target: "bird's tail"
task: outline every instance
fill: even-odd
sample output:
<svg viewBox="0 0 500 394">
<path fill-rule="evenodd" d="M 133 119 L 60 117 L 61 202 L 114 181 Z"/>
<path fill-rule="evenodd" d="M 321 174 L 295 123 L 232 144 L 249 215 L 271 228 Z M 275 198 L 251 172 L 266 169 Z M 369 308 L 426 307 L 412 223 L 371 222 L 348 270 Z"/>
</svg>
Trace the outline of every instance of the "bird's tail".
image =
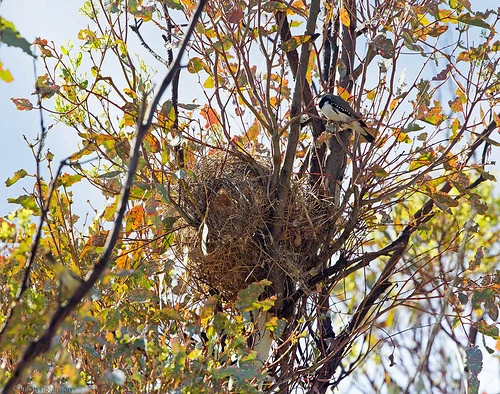
<svg viewBox="0 0 500 394">
<path fill-rule="evenodd" d="M 356 122 L 352 122 L 354 123 L 352 128 L 360 134 L 364 141 L 363 142 L 373 143 L 375 139 L 376 135 L 376 130 L 367 126 L 367 125 L 364 121 L 360 120 Z"/>
</svg>

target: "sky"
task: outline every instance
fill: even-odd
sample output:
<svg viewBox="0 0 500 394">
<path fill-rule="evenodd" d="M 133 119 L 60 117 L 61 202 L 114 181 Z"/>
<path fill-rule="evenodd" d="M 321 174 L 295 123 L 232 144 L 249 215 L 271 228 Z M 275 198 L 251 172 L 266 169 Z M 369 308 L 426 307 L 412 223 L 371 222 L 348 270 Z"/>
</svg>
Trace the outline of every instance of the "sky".
<svg viewBox="0 0 500 394">
<path fill-rule="evenodd" d="M 19 49 L 0 44 L 0 59 L 3 63 L 3 67 L 10 70 L 15 80 L 11 83 L 0 82 L 0 146 L 2 150 L 0 161 L 0 216 L 4 216 L 19 206 L 7 203 L 7 198 L 24 194 L 22 189 L 32 187 L 33 181 L 29 179 L 20 181 L 10 188 L 5 187 L 5 180 L 12 176 L 14 172 L 23 168 L 33 174 L 35 170 L 35 163 L 32 153 L 25 140 L 34 141 L 40 132 L 40 116 L 38 111 L 17 111 L 10 98 L 30 98 L 35 101 L 34 96 L 30 96 L 34 89 L 33 59 Z M 31 42 L 38 36 L 55 42 L 59 46 L 70 40 L 75 41 L 79 30 L 88 24 L 88 20 L 79 14 L 78 9 L 84 0 L 0 0 L 0 15 L 6 19 L 13 22 L 24 38 Z M 77 140 L 74 134 L 63 127 L 56 125 L 50 131 L 46 145 L 55 156 L 54 161 L 56 163 L 67 157 L 77 149 Z M 498 386 L 498 369 L 486 370 L 480 375 L 481 388 L 489 393 L 500 393 Z M 74 190 L 83 204 L 89 199 L 95 200 L 99 196 L 83 183 Z M 472 1 L 473 8 L 498 8 L 498 0 Z M 46 127 L 52 124 L 51 119 L 45 115 L 44 121 Z M 43 73 L 43 65 L 38 62 L 38 75 Z M 487 369 L 489 364 L 485 363 Z"/>
<path fill-rule="evenodd" d="M 34 89 L 35 78 L 33 68 L 33 59 L 19 49 L 0 44 L 0 58 L 3 63 L 3 67 L 10 70 L 15 80 L 10 83 L 0 82 L 0 145 L 2 149 L 2 156 L 0 160 L 0 217 L 20 206 L 7 203 L 7 198 L 16 197 L 23 193 L 22 187 L 30 187 L 33 183 L 32 179 L 22 180 L 10 188 L 6 188 L 5 182 L 14 172 L 23 168 L 30 173 L 35 173 L 35 162 L 31 151 L 23 136 L 29 141 L 34 141 L 41 132 L 39 111 L 17 111 L 10 98 L 29 98 L 32 102 L 36 102 L 35 96 L 30 96 Z M 76 38 L 78 31 L 88 24 L 88 20 L 78 13 L 78 5 L 84 1 L 42 0 L 3 0 L 0 4 L 0 15 L 13 23 L 24 38 L 31 42 L 38 37 L 46 38 L 62 45 L 67 40 Z M 76 150 L 77 141 L 72 133 L 62 127 L 56 126 L 49 134 L 46 146 L 54 153 L 56 162 L 60 161 Z M 45 114 L 44 121 L 46 128 L 53 122 Z M 44 74 L 43 65 L 38 62 L 38 74 Z M 86 193 L 84 188 L 81 192 Z"/>
</svg>

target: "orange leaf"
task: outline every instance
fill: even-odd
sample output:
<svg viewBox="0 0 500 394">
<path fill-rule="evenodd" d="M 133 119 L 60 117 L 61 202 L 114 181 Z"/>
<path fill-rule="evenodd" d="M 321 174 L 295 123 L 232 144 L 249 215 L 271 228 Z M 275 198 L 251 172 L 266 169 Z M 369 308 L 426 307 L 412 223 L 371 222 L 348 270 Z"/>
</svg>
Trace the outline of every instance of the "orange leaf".
<svg viewBox="0 0 500 394">
<path fill-rule="evenodd" d="M 200 114 L 204 117 L 207 122 L 205 125 L 205 128 L 208 128 L 212 126 L 219 125 L 220 123 L 218 115 L 213 109 L 206 104 L 202 109 Z"/>
<path fill-rule="evenodd" d="M 126 233 L 129 234 L 133 231 L 137 230 L 141 225 L 143 221 L 144 215 L 144 210 L 142 206 L 140 205 L 135 205 L 129 212 L 127 216 L 126 223 Z"/>
</svg>

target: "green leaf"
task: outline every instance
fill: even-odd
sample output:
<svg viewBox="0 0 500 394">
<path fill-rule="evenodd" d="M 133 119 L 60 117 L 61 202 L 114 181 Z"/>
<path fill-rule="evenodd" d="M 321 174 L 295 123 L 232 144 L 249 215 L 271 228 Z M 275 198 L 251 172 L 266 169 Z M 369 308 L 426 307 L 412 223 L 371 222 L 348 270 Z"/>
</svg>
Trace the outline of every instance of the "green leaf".
<svg viewBox="0 0 500 394">
<path fill-rule="evenodd" d="M 112 171 L 101 174 L 97 177 L 100 179 L 105 179 L 114 178 L 122 174 L 122 171 L 118 171 L 120 170 L 116 171 Z"/>
<path fill-rule="evenodd" d="M 495 339 L 498 339 L 500 332 L 499 328 L 494 324 L 489 324 L 484 321 L 485 320 L 481 320 L 475 323 L 474 324 L 474 325 L 481 334 L 491 337 Z"/>
<path fill-rule="evenodd" d="M 180 11 L 184 10 L 184 7 L 180 1 L 181 0 L 165 0 L 164 3 L 167 7 L 176 10 L 180 10 Z"/>
<path fill-rule="evenodd" d="M 466 305 L 468 302 L 468 296 L 466 294 L 462 293 L 458 293 L 458 297 L 459 301 L 462 305 Z"/>
<path fill-rule="evenodd" d="M 298 35 L 292 37 L 286 41 L 281 44 L 282 51 L 289 52 L 294 50 L 303 44 L 308 42 L 315 37 L 314 36 L 308 35 Z"/>
<path fill-rule="evenodd" d="M 478 347 L 479 346 L 475 346 L 471 348 L 465 350 L 466 356 L 466 363 L 468 367 L 471 374 L 476 375 L 480 373 L 482 369 L 482 353 Z"/>
<path fill-rule="evenodd" d="M 477 290 L 479 291 L 474 291 L 472 298 L 472 305 L 474 309 L 480 309 L 481 305 L 480 304 L 494 297 L 494 291 L 491 289 L 489 289 L 485 288 L 487 289 Z"/>
<path fill-rule="evenodd" d="M 262 6 L 262 10 L 269 13 L 273 13 L 281 11 L 281 12 L 285 12 L 287 8 L 287 6 L 283 3 L 279 1 L 271 1 L 264 3 Z"/>
<path fill-rule="evenodd" d="M 405 133 L 419 131 L 423 130 L 425 128 L 424 126 L 420 126 L 418 123 L 414 122 L 410 123 L 401 131 Z"/>
<path fill-rule="evenodd" d="M 261 369 L 258 365 L 252 364 L 241 364 L 238 366 L 220 367 L 211 371 L 213 379 L 223 379 L 229 377 L 231 377 L 248 380 L 255 378 L 261 375 Z"/>
<path fill-rule="evenodd" d="M 6 187 L 9 187 L 16 183 L 18 180 L 23 178 L 27 176 L 28 174 L 26 170 L 22 169 L 15 172 L 13 177 L 11 178 L 9 178 L 5 181 Z"/>
<path fill-rule="evenodd" d="M 31 50 L 31 44 L 24 38 L 20 34 L 15 27 L 13 23 L 8 21 L 0 16 L 0 42 L 3 42 L 9 46 L 11 46 L 19 48 L 29 55 L 35 57 Z"/>
<path fill-rule="evenodd" d="M 202 106 L 198 104 L 185 104 L 179 103 L 178 106 L 179 107 L 189 111 L 195 110 L 200 108 Z"/>
<path fill-rule="evenodd" d="M 457 19 L 458 21 L 466 24 L 491 30 L 492 28 L 485 20 L 480 17 L 476 15 L 472 16 L 471 14 L 467 13 L 460 15 Z"/>
<path fill-rule="evenodd" d="M 32 210 L 35 215 L 39 215 L 40 211 L 40 210 L 37 204 L 34 196 L 26 195 L 22 195 L 17 198 L 8 198 L 7 202 L 18 204 L 22 206 L 23 208 Z"/>
<path fill-rule="evenodd" d="M 189 59 L 187 67 L 188 71 L 189 72 L 193 74 L 197 73 L 202 70 L 208 67 L 206 65 L 201 58 L 197 57 L 192 57 L 194 58 Z"/>
<path fill-rule="evenodd" d="M 248 312 L 259 308 L 261 303 L 263 302 L 259 302 L 259 298 L 264 291 L 266 287 L 272 283 L 268 280 L 264 279 L 264 280 L 250 284 L 246 289 L 241 290 L 238 294 L 236 306 L 240 311 L 244 312 Z"/>
</svg>

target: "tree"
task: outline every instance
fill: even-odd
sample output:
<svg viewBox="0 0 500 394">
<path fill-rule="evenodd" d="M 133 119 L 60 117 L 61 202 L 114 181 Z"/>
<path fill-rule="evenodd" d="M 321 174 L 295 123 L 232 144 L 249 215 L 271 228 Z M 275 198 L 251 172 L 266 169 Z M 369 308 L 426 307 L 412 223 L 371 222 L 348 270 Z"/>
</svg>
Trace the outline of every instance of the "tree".
<svg viewBox="0 0 500 394">
<path fill-rule="evenodd" d="M 11 200 L 22 207 L 2 220 L 2 276 L 5 289 L 1 335 L 4 391 L 12 390 L 16 384 L 92 387 L 98 392 L 129 390 L 135 392 L 324 392 L 346 381 L 364 391 L 457 392 L 467 382 L 469 392 L 478 392 L 483 351 L 476 344 L 478 335 L 498 339 L 499 274 L 495 256 L 498 245 L 498 199 L 492 196 L 489 152 L 497 125 L 499 42 L 494 40 L 499 11 L 474 12 L 467 1 L 360 2 L 206 2 L 176 1 L 154 2 L 89 0 L 81 9 L 93 24 L 79 32 L 79 45 L 59 48 L 43 38 L 35 40 L 47 68 L 36 84 L 38 103 L 22 98 L 12 99 L 20 111 L 40 107 L 57 122 L 64 123 L 82 139 L 80 148 L 55 168 L 44 141 L 49 130 L 43 129 L 33 148 L 39 172 L 17 171 L 7 182 L 33 176 L 34 192 Z M 316 108 L 317 95 L 334 90 L 360 112 L 378 135 L 373 145 L 365 143 L 345 125 L 326 123 Z M 104 206 L 84 221 L 73 213 L 78 200 L 71 187 L 85 181 L 107 199 Z M 62 273 L 83 278 L 67 290 Z M 161 82 L 153 74 L 158 65 L 169 72 Z M 145 48 L 138 58 L 131 51 L 135 39 Z M 48 166 L 50 181 L 40 176 L 42 164 Z M 468 377 L 458 368 L 458 360 L 467 362 Z M 451 345 L 460 354 L 456 359 L 447 352 Z M 185 51 L 187 68 L 180 66 Z M 483 339 L 482 349 L 493 351 Z"/>
</svg>

